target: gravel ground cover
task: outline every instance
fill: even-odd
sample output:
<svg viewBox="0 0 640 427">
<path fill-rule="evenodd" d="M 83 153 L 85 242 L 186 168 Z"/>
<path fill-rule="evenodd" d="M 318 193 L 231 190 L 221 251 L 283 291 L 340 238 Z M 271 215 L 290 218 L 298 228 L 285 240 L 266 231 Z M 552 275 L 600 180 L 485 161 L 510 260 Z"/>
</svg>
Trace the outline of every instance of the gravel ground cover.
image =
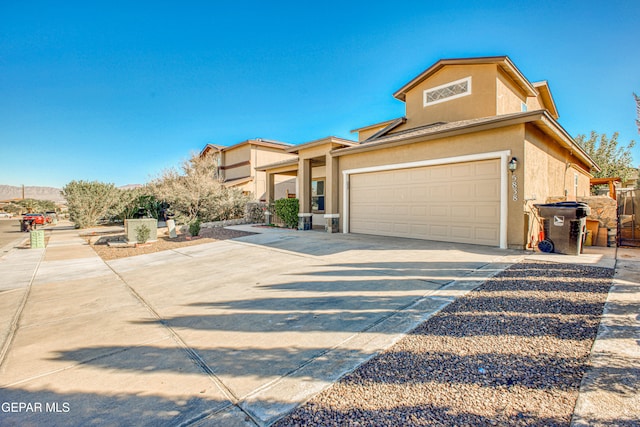
<svg viewBox="0 0 640 427">
<path fill-rule="evenodd" d="M 513 266 L 453 303 L 421 325 L 390 348 L 367 362 L 332 386 L 276 423 L 275 426 L 490 426 L 569 426 L 580 384 L 612 280 L 614 270 L 565 264 L 524 262 Z"/>
<path fill-rule="evenodd" d="M 222 240 L 235 238 L 253 234 L 248 232 L 228 229 L 220 227 L 202 228 L 198 238 L 190 240 L 188 234 L 180 234 L 175 238 L 171 239 L 166 236 L 159 236 L 157 241 L 150 243 L 146 246 L 136 247 L 115 247 L 106 245 L 108 240 L 113 240 L 124 239 L 124 234 L 121 232 L 117 233 L 103 234 L 101 239 L 95 243 L 91 245 L 97 254 L 105 261 L 137 255 L 153 253 L 161 251 L 174 249 Z M 89 241 L 95 234 L 85 236 Z"/>
</svg>

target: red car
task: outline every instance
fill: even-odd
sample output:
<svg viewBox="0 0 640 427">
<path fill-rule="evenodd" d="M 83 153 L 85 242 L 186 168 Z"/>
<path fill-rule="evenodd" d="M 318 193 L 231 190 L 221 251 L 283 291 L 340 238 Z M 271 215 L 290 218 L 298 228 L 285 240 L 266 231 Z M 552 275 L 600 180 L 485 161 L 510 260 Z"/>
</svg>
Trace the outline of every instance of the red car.
<svg viewBox="0 0 640 427">
<path fill-rule="evenodd" d="M 35 229 L 37 225 L 45 225 L 46 220 L 43 214 L 27 213 L 29 214 L 23 214 L 21 230 L 24 231 L 29 231 Z"/>
<path fill-rule="evenodd" d="M 23 221 L 29 221 L 33 223 L 33 224 L 44 225 L 46 220 L 43 214 L 35 213 L 26 213 L 28 214 L 23 214 Z"/>
</svg>

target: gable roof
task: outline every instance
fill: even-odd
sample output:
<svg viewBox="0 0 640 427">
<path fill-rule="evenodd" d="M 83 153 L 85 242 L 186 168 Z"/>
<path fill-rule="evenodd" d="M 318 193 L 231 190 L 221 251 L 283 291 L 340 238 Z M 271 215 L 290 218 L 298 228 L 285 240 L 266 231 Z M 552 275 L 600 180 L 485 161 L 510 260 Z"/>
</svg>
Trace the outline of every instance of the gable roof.
<svg viewBox="0 0 640 427">
<path fill-rule="evenodd" d="M 550 136 L 560 145 L 569 150 L 586 165 L 595 170 L 600 171 L 598 166 L 567 132 L 561 125 L 557 123 L 547 110 L 536 110 L 536 111 L 516 113 L 445 123 L 440 122 L 401 131 L 387 135 L 383 135 L 356 146 L 333 150 L 332 155 L 337 156 L 397 146 L 422 141 L 475 132 L 524 123 L 531 123 Z"/>
<path fill-rule="evenodd" d="M 554 101 L 547 81 L 534 82 L 533 85 L 537 90 L 543 102 L 544 107 L 548 110 L 555 119 L 559 119 L 559 115 Z"/>
<path fill-rule="evenodd" d="M 385 127 L 399 119 L 391 119 L 382 122 L 369 125 L 357 128 L 350 131 L 350 133 L 357 133 L 375 128 L 384 127 Z"/>
<path fill-rule="evenodd" d="M 226 151 L 240 147 L 248 144 L 270 148 L 274 148 L 284 150 L 286 150 L 293 146 L 291 144 L 279 141 L 260 138 L 256 138 L 243 141 L 239 143 L 229 146 L 223 146 L 211 144 L 207 144 L 200 153 L 200 156 L 202 156 L 211 150 L 220 151 Z"/>
<path fill-rule="evenodd" d="M 405 102 L 407 93 L 409 91 L 444 67 L 452 65 L 469 65 L 492 64 L 496 64 L 529 96 L 537 96 L 536 88 L 529 82 L 513 63 L 508 56 L 496 56 L 494 57 L 462 58 L 450 59 L 442 59 L 438 61 L 409 82 L 393 94 L 395 98 Z"/>
</svg>

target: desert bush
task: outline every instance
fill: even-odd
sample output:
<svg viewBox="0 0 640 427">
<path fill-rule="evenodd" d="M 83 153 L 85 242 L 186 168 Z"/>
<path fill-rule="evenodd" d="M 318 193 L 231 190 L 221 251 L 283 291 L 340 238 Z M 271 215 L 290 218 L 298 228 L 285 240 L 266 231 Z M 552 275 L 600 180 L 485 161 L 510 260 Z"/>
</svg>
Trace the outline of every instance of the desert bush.
<svg viewBox="0 0 640 427">
<path fill-rule="evenodd" d="M 284 199 L 279 199 L 274 202 L 274 210 L 287 227 L 292 228 L 296 228 L 298 224 L 299 202 L 297 198 L 282 198 Z"/>
<path fill-rule="evenodd" d="M 67 201 L 70 219 L 74 222 L 77 228 L 84 228 L 94 226 L 98 224 L 100 220 L 106 217 L 113 206 L 118 203 L 120 195 L 119 191 L 113 184 L 109 184 L 96 181 L 91 182 L 74 180 L 69 183 L 63 188 L 62 193 Z"/>
<path fill-rule="evenodd" d="M 134 218 L 138 211 L 142 209 L 149 217 L 159 219 L 159 213 L 163 206 L 162 202 L 157 200 L 151 189 L 147 186 L 143 186 L 135 189 L 119 189 L 119 197 L 117 202 L 109 209 L 109 217 L 114 220 L 123 221 L 126 219 Z"/>
<path fill-rule="evenodd" d="M 245 219 L 250 223 L 265 223 L 265 213 L 268 208 L 268 204 L 263 202 L 250 202 L 246 204 L 245 211 Z"/>
<path fill-rule="evenodd" d="M 57 211 L 57 207 L 54 201 L 46 200 L 39 200 L 28 198 L 14 202 L 18 207 L 22 208 L 20 213 L 24 212 L 28 212 L 43 213 L 47 211 Z"/>
<path fill-rule="evenodd" d="M 2 208 L 6 212 L 14 214 L 19 215 L 25 212 L 26 212 L 26 208 L 22 206 L 12 202 L 13 203 L 9 203 Z"/>
</svg>

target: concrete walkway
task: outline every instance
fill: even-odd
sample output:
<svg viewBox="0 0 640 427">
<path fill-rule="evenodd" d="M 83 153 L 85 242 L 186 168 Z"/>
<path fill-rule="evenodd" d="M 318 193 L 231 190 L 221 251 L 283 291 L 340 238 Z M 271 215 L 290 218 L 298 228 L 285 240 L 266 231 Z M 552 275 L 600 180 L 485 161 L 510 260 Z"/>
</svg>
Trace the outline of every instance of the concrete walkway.
<svg viewBox="0 0 640 427">
<path fill-rule="evenodd" d="M 573 427 L 602 426 L 640 426 L 640 249 L 618 248 L 616 269 L 613 287 L 608 296 L 596 341 L 593 346 L 590 361 L 591 369 L 583 379 L 572 423 Z"/>
<path fill-rule="evenodd" d="M 58 227 L 51 232 L 47 249 L 12 250 L 0 259 L 0 425 L 128 425 L 134 420 L 137 425 L 219 425 L 266 426 L 384 348 L 458 297 L 523 257 L 523 253 L 489 248 L 398 239 L 379 239 L 371 237 L 251 228 L 262 234 L 104 263 L 72 228 Z M 596 377 L 581 393 L 576 417 L 590 425 L 589 403 L 613 390 L 631 412 L 605 415 L 608 420 L 637 415 L 639 405 L 631 406 L 627 394 L 638 386 L 618 387 L 623 368 L 613 377 L 595 369 L 589 374 Z M 608 303 L 603 326 L 615 315 L 615 323 L 625 318 L 624 334 L 637 333 L 638 276 L 634 272 L 610 294 L 610 303 L 618 304 L 614 311 Z M 577 258 L 576 262 L 613 266 L 612 250 L 600 250 Z M 616 355 L 625 361 L 638 353 L 626 337 Z M 599 351 L 612 351 L 602 331 L 594 347 L 594 361 Z M 627 299 L 625 305 L 613 302 L 620 293 Z M 567 263 L 567 256 L 556 260 Z"/>
</svg>

